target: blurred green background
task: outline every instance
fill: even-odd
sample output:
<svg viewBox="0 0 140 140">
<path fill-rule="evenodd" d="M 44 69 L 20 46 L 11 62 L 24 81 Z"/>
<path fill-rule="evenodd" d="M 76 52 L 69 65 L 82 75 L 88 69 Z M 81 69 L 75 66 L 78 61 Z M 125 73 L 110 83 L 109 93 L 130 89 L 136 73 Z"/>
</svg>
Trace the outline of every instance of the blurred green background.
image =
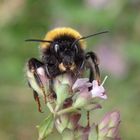
<svg viewBox="0 0 140 140">
<path fill-rule="evenodd" d="M 30 43 L 24 42 L 25 39 L 34 38 L 42 39 L 46 33 L 48 31 L 53 28 L 63 26 L 68 26 L 78 30 L 83 36 L 105 30 L 110 30 L 109 34 L 106 34 L 87 40 L 88 48 L 86 49 L 95 51 L 98 55 L 100 59 L 100 65 L 102 76 L 108 75 L 109 77 L 105 84 L 109 98 L 108 100 L 103 103 L 103 110 L 98 110 L 96 116 L 100 116 L 105 112 L 111 111 L 115 109 L 119 110 L 121 113 L 121 119 L 120 134 L 123 140 L 139 140 L 140 136 L 139 132 L 140 128 L 140 109 L 139 111 L 140 103 L 140 1 L 138 0 L 81 0 L 68 0 L 70 1 L 62 0 L 58 1 L 52 0 L 0 0 L 0 62 L 1 66 L 0 73 L 0 139 L 5 140 L 22 140 L 37 139 L 38 134 L 37 132 L 36 125 L 40 123 L 42 119 L 46 117 L 47 113 L 40 114 L 37 110 L 36 104 L 32 96 L 32 91 L 27 87 L 25 72 L 25 64 L 30 57 L 34 57 L 39 58 L 38 43 Z M 54 133 L 53 137 L 58 137 Z"/>
</svg>

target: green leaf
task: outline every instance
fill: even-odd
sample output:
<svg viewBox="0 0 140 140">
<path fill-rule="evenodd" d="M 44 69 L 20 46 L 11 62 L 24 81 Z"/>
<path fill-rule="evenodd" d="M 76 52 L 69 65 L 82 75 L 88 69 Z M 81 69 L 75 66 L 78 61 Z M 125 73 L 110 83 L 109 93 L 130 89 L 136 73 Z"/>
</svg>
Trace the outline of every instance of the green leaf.
<svg viewBox="0 0 140 140">
<path fill-rule="evenodd" d="M 56 99 L 57 106 L 55 110 L 56 111 L 60 110 L 59 109 L 66 99 L 70 97 L 71 96 L 70 92 L 71 94 L 71 88 L 72 84 L 70 76 L 66 75 L 68 74 L 64 74 L 59 76 L 58 75 L 55 79 L 54 84 L 54 90 L 57 96 L 57 101 Z"/>
<path fill-rule="evenodd" d="M 57 104 L 59 105 L 63 104 L 64 100 L 67 98 L 69 98 L 67 97 L 71 94 L 69 94 L 70 90 L 69 85 L 65 84 L 61 84 L 57 87 L 56 91 L 57 97 Z"/>
<path fill-rule="evenodd" d="M 53 114 L 51 114 L 38 126 L 37 127 L 39 132 L 39 136 L 38 140 L 43 140 L 52 132 L 54 124 L 54 119 Z"/>
</svg>

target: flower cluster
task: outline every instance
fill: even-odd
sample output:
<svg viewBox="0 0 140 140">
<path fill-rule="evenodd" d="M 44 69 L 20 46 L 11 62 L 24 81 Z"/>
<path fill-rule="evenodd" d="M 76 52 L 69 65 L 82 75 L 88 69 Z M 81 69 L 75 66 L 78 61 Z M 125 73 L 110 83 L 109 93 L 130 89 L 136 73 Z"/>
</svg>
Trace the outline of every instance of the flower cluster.
<svg viewBox="0 0 140 140">
<path fill-rule="evenodd" d="M 120 117 L 118 112 L 112 112 L 108 114 L 104 117 L 100 123 L 96 123 L 90 124 L 89 112 L 93 110 L 101 108 L 100 101 L 101 100 L 106 100 L 107 98 L 106 92 L 104 87 L 103 86 L 107 78 L 107 75 L 101 84 L 100 85 L 96 79 L 91 82 L 90 83 L 88 78 L 80 78 L 74 81 L 69 75 L 65 74 L 58 76 L 55 78 L 54 85 L 54 90 L 55 92 L 57 97 L 55 101 L 46 103 L 48 108 L 49 108 L 50 112 L 49 116 L 38 126 L 39 134 L 39 139 L 37 140 L 43 140 L 48 137 L 48 135 L 52 132 L 54 127 L 55 127 L 62 136 L 63 140 L 87 140 L 91 139 L 91 134 L 93 134 L 93 140 L 107 140 L 105 139 L 109 138 L 112 140 L 119 140 L 118 133 L 118 128 L 120 121 Z M 87 124 L 84 126 L 80 124 L 80 118 L 82 117 L 83 113 L 83 112 L 87 112 Z M 39 69 L 38 72 L 41 76 L 43 72 Z M 46 82 L 43 78 L 42 81 Z"/>
</svg>

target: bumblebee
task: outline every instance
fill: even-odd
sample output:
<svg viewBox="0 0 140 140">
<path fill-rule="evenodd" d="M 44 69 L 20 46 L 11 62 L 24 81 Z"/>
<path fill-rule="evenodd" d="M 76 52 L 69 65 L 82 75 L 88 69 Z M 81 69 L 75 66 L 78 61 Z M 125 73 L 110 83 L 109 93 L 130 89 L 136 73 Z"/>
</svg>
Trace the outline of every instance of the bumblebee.
<svg viewBox="0 0 140 140">
<path fill-rule="evenodd" d="M 41 59 L 40 61 L 35 58 L 32 58 L 28 60 L 27 65 L 27 72 L 26 70 L 29 86 L 33 89 L 34 95 L 34 97 L 38 104 L 38 110 L 41 112 L 39 97 L 40 94 L 43 94 L 45 102 L 46 104 L 46 92 L 49 92 L 52 98 L 57 98 L 55 93 L 53 90 L 53 79 L 57 76 L 61 74 L 67 73 L 76 78 L 79 78 L 82 74 L 85 69 L 89 69 L 89 80 L 92 81 L 93 79 L 97 79 L 100 84 L 100 78 L 99 61 L 97 56 L 95 52 L 85 52 L 86 45 L 85 43 L 85 39 L 99 34 L 106 33 L 107 31 L 97 33 L 87 36 L 83 37 L 79 32 L 71 28 L 67 28 L 63 27 L 64 28 L 56 28 L 48 32 L 43 40 L 37 39 L 29 39 L 25 41 L 30 41 L 41 42 L 40 46 L 39 46 L 41 53 Z M 49 88 L 47 90 L 45 84 L 48 84 Z M 45 80 L 48 79 L 46 83 L 44 82 L 44 78 Z"/>
</svg>

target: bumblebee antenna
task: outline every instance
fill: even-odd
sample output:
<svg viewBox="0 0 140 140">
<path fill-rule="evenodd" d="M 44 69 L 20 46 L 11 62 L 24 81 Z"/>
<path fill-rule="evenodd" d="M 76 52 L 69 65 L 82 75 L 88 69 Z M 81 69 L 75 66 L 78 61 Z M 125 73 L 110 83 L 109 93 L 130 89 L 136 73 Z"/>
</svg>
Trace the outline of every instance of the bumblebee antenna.
<svg viewBox="0 0 140 140">
<path fill-rule="evenodd" d="M 28 39 L 24 41 L 33 42 L 44 42 L 53 43 L 53 41 L 44 40 L 34 39 Z"/>
<path fill-rule="evenodd" d="M 93 34 L 83 37 L 82 37 L 78 39 L 73 42 L 72 47 L 74 45 L 80 40 L 86 39 L 100 34 L 108 33 L 110 31 L 104 31 L 100 32 Z"/>
</svg>

